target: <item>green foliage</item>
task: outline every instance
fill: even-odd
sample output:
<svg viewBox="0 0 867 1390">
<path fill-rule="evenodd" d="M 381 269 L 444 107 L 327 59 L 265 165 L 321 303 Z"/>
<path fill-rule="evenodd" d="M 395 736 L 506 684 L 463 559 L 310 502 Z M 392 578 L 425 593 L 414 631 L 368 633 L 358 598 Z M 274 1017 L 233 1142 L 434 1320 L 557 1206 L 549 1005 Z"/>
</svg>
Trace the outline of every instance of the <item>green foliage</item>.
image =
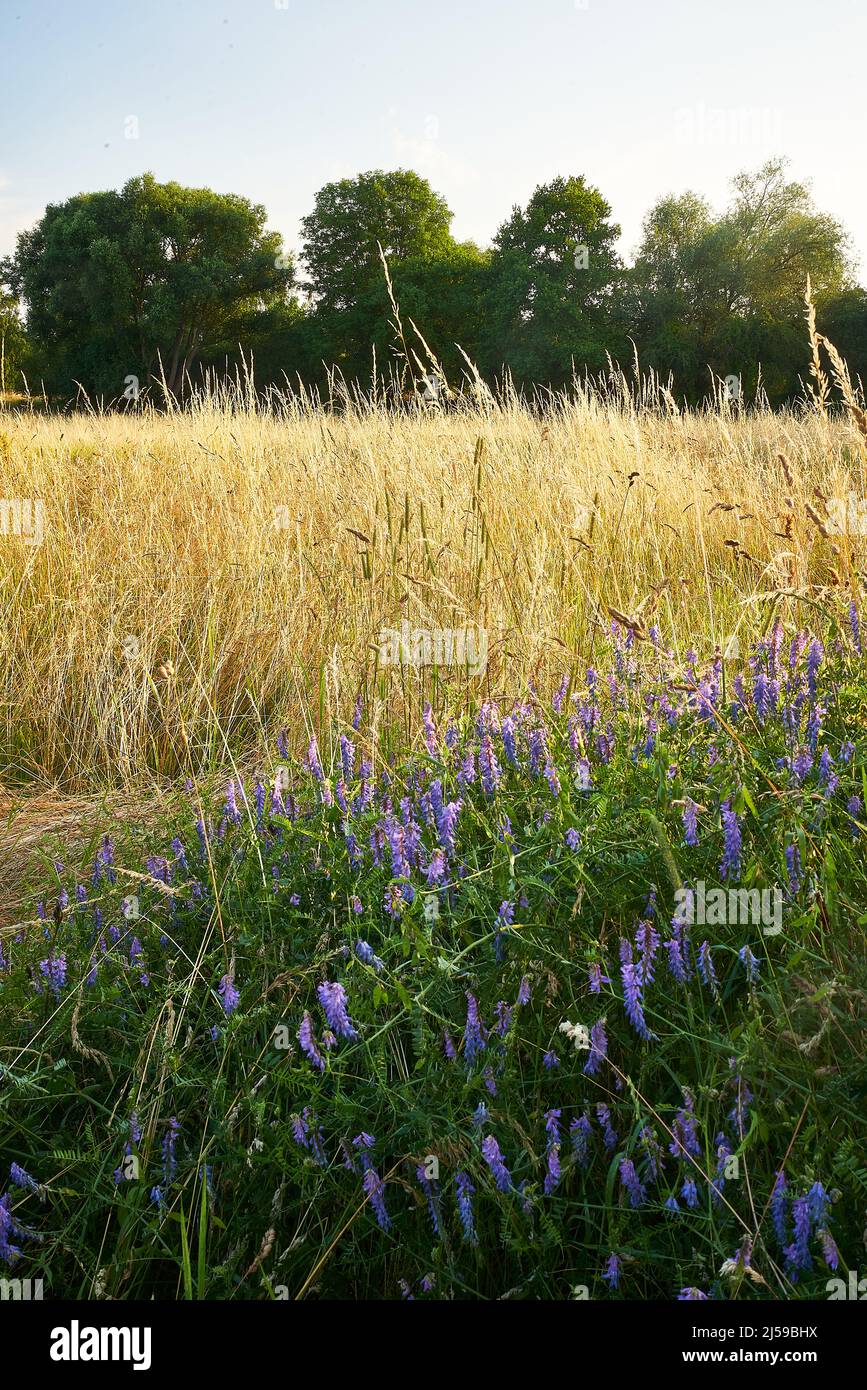
<svg viewBox="0 0 867 1390">
<path fill-rule="evenodd" d="M 26 303 L 28 331 L 49 388 L 69 395 L 80 382 L 86 389 L 115 398 L 122 396 L 127 375 L 137 376 L 142 388 L 164 376 L 169 391 L 176 394 L 202 354 L 226 339 L 237 316 L 257 307 L 284 300 L 294 277 L 290 260 L 283 255 L 279 235 L 264 231 L 265 210 L 241 197 L 158 182 L 149 174 L 130 180 L 121 191 L 79 195 L 49 208 L 35 228 L 20 235 L 16 254 L 2 268 L 13 293 Z"/>
<path fill-rule="evenodd" d="M 613 246 L 621 229 L 610 221 L 611 209 L 599 191 L 577 176 L 538 186 L 525 210 L 516 207 L 495 238 L 481 354 L 482 367 L 493 375 L 507 368 L 518 383 L 561 386 L 571 379 L 573 369 L 597 371 L 605 367 L 606 352 L 619 356 L 623 344 L 615 323 L 613 296 L 623 270 Z M 587 248 L 586 268 L 580 248 Z"/>
<path fill-rule="evenodd" d="M 832 296 L 819 306 L 817 317 L 817 326 L 836 346 L 849 367 L 853 380 L 867 381 L 867 289 L 853 288 Z"/>
<path fill-rule="evenodd" d="M 677 385 L 692 400 L 702 399 L 711 386 L 710 376 L 740 375 L 746 395 L 754 394 L 760 378 L 771 402 L 779 402 L 798 388 L 798 375 L 805 372 L 803 341 L 803 296 L 808 274 L 819 304 L 840 291 L 848 273 L 845 236 L 834 219 L 815 210 L 806 186 L 785 180 L 785 161 L 773 159 L 752 175 L 743 173 L 734 180 L 734 200 L 723 214 L 715 218 L 704 201 L 692 193 L 662 199 L 645 218 L 643 238 L 631 276 L 634 305 L 631 312 L 644 366 L 652 366 L 665 377 L 672 372 Z"/>
<path fill-rule="evenodd" d="M 443 198 L 434 192 L 426 180 L 409 170 L 399 170 L 391 172 L 375 171 L 325 185 L 316 195 L 313 212 L 302 220 L 303 258 L 308 271 L 310 287 L 318 306 L 325 311 L 346 310 L 357 304 L 360 296 L 383 280 L 378 243 L 388 259 L 397 265 L 410 260 L 427 261 L 447 252 L 452 244 L 449 228 L 453 216 Z"/>
<path fill-rule="evenodd" d="M 9 294 L 0 290 L 0 364 L 2 364 L 2 376 L 0 376 L 0 393 L 5 389 L 9 394 L 22 392 L 25 388 L 25 374 L 29 367 L 29 345 L 25 330 L 15 299 Z"/>
<path fill-rule="evenodd" d="M 634 266 L 624 267 L 614 247 L 620 230 L 602 193 L 577 175 L 538 186 L 525 208 L 515 207 L 487 250 L 452 239 L 452 211 L 426 180 L 410 170 L 375 171 L 324 185 L 301 225 L 309 301 L 303 309 L 292 295 L 295 271 L 276 234 L 264 231 L 265 210 L 242 198 L 137 178 L 118 191 L 84 194 L 49 209 L 0 269 L 13 297 L 0 302 L 0 333 L 6 333 L 7 388 L 21 390 L 23 369 L 50 392 L 68 397 L 78 382 L 112 400 L 121 397 L 130 373 L 154 388 L 162 373 L 174 394 L 200 366 L 230 372 L 253 359 L 257 384 L 326 384 L 330 371 L 365 387 L 389 377 L 396 341 L 379 248 L 386 256 L 410 345 L 427 368 L 426 354 L 409 323 L 414 322 L 455 386 L 467 367 L 458 344 L 493 383 L 508 373 L 521 388 L 564 387 L 577 374 L 604 372 L 610 359 L 623 364 L 638 350 L 640 365 L 671 379 L 676 395 L 697 403 L 711 394 L 713 377 L 739 376 L 747 400 L 762 389 L 773 405 L 798 395 L 807 368 L 802 299 L 810 275 L 821 328 L 835 341 L 857 377 L 867 370 L 866 292 L 853 286 L 846 237 L 838 222 L 815 207 L 807 186 L 787 178 L 783 159 L 734 179 L 730 205 L 718 215 L 695 193 L 665 196 L 649 211 Z M 15 305 L 26 306 L 26 338 Z"/>
<path fill-rule="evenodd" d="M 459 382 L 467 364 L 458 347 L 473 361 L 480 350 L 490 258 L 471 243 L 453 244 L 435 258 L 398 261 L 390 269 L 410 350 L 416 353 L 419 361 L 412 361 L 414 377 L 428 368 L 427 352 L 411 326 L 415 324 L 451 381 Z M 379 275 L 366 290 L 359 291 L 355 303 L 343 310 L 318 309 L 307 326 L 315 344 L 319 363 L 337 366 L 347 380 L 370 380 L 375 356 L 378 375 L 387 377 L 397 349 L 387 289 L 381 267 Z"/>
<path fill-rule="evenodd" d="M 43 1276 L 52 1295 L 127 1298 L 391 1298 L 404 1282 L 416 1296 L 570 1298 L 577 1284 L 602 1299 L 610 1253 L 621 1261 L 617 1297 L 674 1298 L 683 1286 L 738 1299 L 823 1297 L 828 1276 L 821 1234 L 831 1230 L 844 1272 L 858 1263 L 867 1183 L 860 1140 L 867 1071 L 864 1060 L 863 807 L 865 677 L 855 633 L 832 621 L 822 652 L 796 641 L 791 665 L 778 628 L 755 659 L 760 670 L 774 649 L 788 716 L 718 690 L 719 663 L 670 665 L 662 644 L 638 646 L 615 630 L 613 685 L 590 673 L 559 713 L 528 704 L 514 714 L 514 756 L 497 710 L 465 711 L 450 728 L 373 776 L 377 747 L 362 730 L 355 762 L 344 747 L 297 779 L 289 805 L 237 789 L 215 821 L 196 830 L 194 805 L 136 882 L 138 916 L 120 911 L 130 881 L 105 845 L 95 865 L 57 866 L 60 919 L 4 933 L 0 989 L 0 1165 L 21 1164 L 40 1188 L 9 1187 L 21 1276 Z M 741 888 L 787 884 L 780 932 L 738 918 L 692 927 L 687 979 L 670 969 L 670 947 L 649 945 L 648 924 L 671 941 L 675 884 L 719 880 L 725 805 L 739 816 Z M 792 1265 L 792 1200 L 823 1184 L 807 1268 Z M 430 888 L 424 868 L 443 836 L 434 784 L 458 810 L 447 886 Z M 792 721 L 820 727 L 836 782 L 818 764 L 793 769 Z M 342 983 L 353 1031 L 328 1040 L 319 985 Z M 644 1037 L 624 1006 L 623 941 L 643 973 Z M 560 1026 L 563 1022 L 607 1029 L 607 1053 L 594 1070 Z M 471 1181 L 475 1243 L 462 1223 L 456 1201 L 459 1173 Z M 499 1184 L 483 1141 L 495 1137 L 511 1177 Z M 478 1002 L 483 1046 L 471 1050 L 468 996 Z M 298 1035 L 306 1014 L 323 1066 L 312 1064 Z M 789 1185 L 781 1217 L 768 1206 L 781 1167 Z M 684 837 L 684 799 L 699 813 L 697 844 Z M 697 1140 L 688 1153 L 677 1143 L 688 1111 Z M 430 1155 L 440 1164 L 427 1189 L 417 1176 Z M 422 857 L 409 872 L 398 861 L 411 842 Z M 793 882 L 784 848 L 794 843 L 802 858 Z M 49 964 L 63 957 L 66 978 L 51 988 Z M 749 1266 L 723 1269 L 749 1241 Z M 632 1193 L 623 1171 L 631 1162 L 643 1192 Z M 227 975 L 241 993 L 237 1009 L 226 995 Z M 486 732 L 499 763 L 494 791 Z M 695 1206 L 682 1195 L 688 1178 L 696 1183 Z M 379 960 L 357 953 L 363 937 Z"/>
</svg>

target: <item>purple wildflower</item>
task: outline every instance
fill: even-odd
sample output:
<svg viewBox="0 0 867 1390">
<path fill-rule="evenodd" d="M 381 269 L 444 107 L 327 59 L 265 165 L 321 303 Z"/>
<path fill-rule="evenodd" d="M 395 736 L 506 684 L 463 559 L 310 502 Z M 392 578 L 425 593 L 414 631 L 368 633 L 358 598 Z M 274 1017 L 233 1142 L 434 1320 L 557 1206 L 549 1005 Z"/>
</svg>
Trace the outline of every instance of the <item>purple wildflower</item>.
<svg viewBox="0 0 867 1390">
<path fill-rule="evenodd" d="M 732 809 L 731 800 L 727 799 L 721 806 L 721 815 L 724 837 L 724 853 L 720 868 L 720 873 L 723 880 L 729 880 L 738 878 L 740 873 L 742 842 L 739 822 L 736 812 Z"/>
<path fill-rule="evenodd" d="M 341 983 L 325 981 L 317 987 L 317 996 L 325 1014 L 329 1027 L 339 1036 L 352 1039 L 359 1036 L 348 1015 L 346 991 Z"/>
<path fill-rule="evenodd" d="M 665 1161 L 663 1151 L 654 1130 L 649 1126 L 644 1126 L 640 1133 L 641 1146 L 646 1156 L 647 1168 L 647 1173 L 651 1180 L 656 1181 L 663 1170 Z"/>
<path fill-rule="evenodd" d="M 795 1198 L 792 1207 L 792 1213 L 794 1229 L 794 1240 L 783 1250 L 787 1263 L 787 1273 L 794 1283 L 800 1273 L 812 1270 L 812 1260 L 809 1249 L 809 1243 L 811 1232 L 811 1222 L 808 1199 L 805 1197 Z"/>
<path fill-rule="evenodd" d="M 639 1180 L 633 1161 L 629 1159 L 623 1159 L 620 1164 L 619 1171 L 621 1182 L 628 1192 L 630 1200 L 630 1205 L 634 1208 L 642 1204 L 646 1197 L 646 1190 Z"/>
<path fill-rule="evenodd" d="M 477 1055 L 486 1048 L 485 1031 L 479 1013 L 478 1003 L 474 995 L 467 991 L 467 1018 L 464 1034 L 464 1043 L 465 1059 L 468 1066 L 472 1064 Z"/>
<path fill-rule="evenodd" d="M 561 784 L 555 767 L 549 758 L 546 762 L 544 770 L 544 775 L 552 795 L 559 796 L 561 791 Z"/>
<path fill-rule="evenodd" d="M 716 1136 L 714 1141 L 717 1155 L 716 1176 L 716 1181 L 711 1181 L 709 1185 L 712 1199 L 715 1204 L 719 1202 L 725 1184 L 728 1165 L 733 1152 L 730 1144 L 724 1133 L 720 1132 Z"/>
<path fill-rule="evenodd" d="M 638 975 L 642 991 L 654 980 L 654 957 L 659 945 L 659 935 L 652 920 L 648 918 L 639 922 L 636 932 L 636 944 L 640 957 L 638 968 Z"/>
<path fill-rule="evenodd" d="M 632 950 L 628 940 L 621 938 L 620 945 L 621 973 L 623 986 L 625 1010 L 630 1022 L 640 1038 L 648 1041 L 652 1036 L 647 1026 L 643 1010 L 643 998 L 641 982 L 632 958 Z"/>
<path fill-rule="evenodd" d="M 7 1193 L 0 1197 L 0 1259 L 4 1260 L 6 1264 L 13 1265 L 21 1253 L 20 1248 L 10 1243 L 10 1237 L 20 1237 L 24 1232 L 13 1216 L 11 1210 L 11 1195 Z"/>
<path fill-rule="evenodd" d="M 698 1192 L 695 1181 L 690 1177 L 685 1180 L 681 1190 L 681 1194 L 688 1208 L 693 1209 L 697 1208 L 699 1203 Z"/>
<path fill-rule="evenodd" d="M 862 655 L 862 646 L 859 615 L 856 601 L 854 599 L 850 602 L 849 609 L 849 620 L 853 643 L 858 656 Z"/>
<path fill-rule="evenodd" d="M 475 1230 L 472 1203 L 472 1199 L 475 1189 L 469 1177 L 464 1171 L 456 1173 L 455 1181 L 458 1195 L 457 1197 L 459 1213 L 464 1233 L 464 1239 L 474 1245 L 478 1244 L 478 1238 Z"/>
<path fill-rule="evenodd" d="M 500 1000 L 496 1005 L 495 1010 L 497 1021 L 494 1028 L 494 1032 L 500 1037 L 505 1037 L 511 1025 L 512 1019 L 512 1008 L 506 1001 Z"/>
<path fill-rule="evenodd" d="M 588 968 L 588 987 L 591 994 L 600 994 L 602 984 L 611 984 L 610 978 L 602 974 L 602 966 L 597 962 L 593 962 Z"/>
<path fill-rule="evenodd" d="M 794 896 L 799 892 L 802 881 L 802 869 L 800 851 L 796 844 L 787 844 L 785 848 L 785 860 L 788 872 L 790 893 Z"/>
<path fill-rule="evenodd" d="M 586 1168 L 589 1161 L 589 1142 L 592 1137 L 592 1124 L 589 1114 L 585 1111 L 581 1116 L 574 1119 L 570 1122 L 569 1130 L 573 1149 L 579 1166 Z"/>
<path fill-rule="evenodd" d="M 10 1167 L 10 1181 L 15 1185 L 21 1188 L 38 1194 L 41 1190 L 40 1186 L 36 1181 L 24 1168 L 13 1162 Z"/>
<path fill-rule="evenodd" d="M 818 671 L 824 657 L 824 649 L 821 642 L 817 639 L 813 639 L 807 652 L 807 684 L 811 700 L 815 701 L 817 693 L 817 681 Z"/>
<path fill-rule="evenodd" d="M 821 1246 L 823 1258 L 826 1264 L 830 1269 L 835 1271 L 838 1267 L 839 1259 L 839 1253 L 835 1242 L 829 1231 L 824 1227 L 817 1230 L 817 1236 Z"/>
<path fill-rule="evenodd" d="M 67 983 L 67 963 L 65 953 L 57 956 L 52 956 L 40 962 L 39 967 L 40 972 L 49 983 L 49 987 L 57 998 Z"/>
<path fill-rule="evenodd" d="M 498 1188 L 501 1192 L 509 1192 L 512 1187 L 512 1180 L 495 1137 L 490 1135 L 483 1140 L 481 1147 L 482 1157 L 490 1168 Z"/>
<path fill-rule="evenodd" d="M 730 1058 L 729 1063 L 733 1073 L 733 1080 L 736 1087 L 736 1096 L 735 1103 L 727 1117 L 727 1121 L 736 1131 L 740 1139 L 744 1137 L 745 1127 L 749 1114 L 749 1108 L 753 1100 L 753 1095 L 746 1080 L 738 1069 L 736 1059 Z M 754 958 L 756 974 L 758 970 L 758 963 Z"/>
<path fill-rule="evenodd" d="M 479 765 L 482 787 L 487 796 L 492 796 L 501 782 L 502 774 L 494 751 L 492 739 L 489 732 L 485 731 L 481 739 L 479 755 Z"/>
<path fill-rule="evenodd" d="M 675 1157 L 685 1157 L 690 1154 L 700 1157 L 701 1149 L 697 1135 L 693 1096 L 690 1089 L 683 1087 L 683 1105 L 672 1121 L 673 1140 L 669 1145 L 669 1151 Z"/>
<path fill-rule="evenodd" d="M 309 1013 L 305 1010 L 297 1035 L 301 1048 L 314 1067 L 321 1071 L 325 1070 L 325 1062 L 316 1044 L 313 1029 L 312 1021 Z"/>
<path fill-rule="evenodd" d="M 719 988 L 708 941 L 704 939 L 699 948 L 697 969 L 703 982 L 711 991 L 715 998 L 719 999 Z"/>
<path fill-rule="evenodd" d="M 418 1164 L 416 1171 L 417 1179 L 425 1193 L 434 1234 L 439 1236 L 441 1232 L 439 1216 L 438 1197 L 439 1191 L 437 1183 L 427 1177 L 425 1164 Z"/>
<path fill-rule="evenodd" d="M 590 1054 L 583 1070 L 585 1074 L 595 1076 L 606 1058 L 608 1045 L 605 1029 L 605 1020 L 603 1019 L 592 1025 L 590 1033 Z"/>
<path fill-rule="evenodd" d="M 339 738 L 339 745 L 343 778 L 346 784 L 352 783 L 355 761 L 355 747 L 352 740 L 342 733 Z"/>
<path fill-rule="evenodd" d="M 362 962 L 369 965 L 378 973 L 384 968 L 384 963 L 374 952 L 372 947 L 365 941 L 360 939 L 356 941 L 355 950 L 357 955 Z"/>
<path fill-rule="evenodd" d="M 596 1104 L 596 1112 L 599 1123 L 603 1130 L 603 1139 L 606 1149 L 613 1150 L 617 1147 L 618 1137 L 612 1126 L 609 1107 L 603 1103 Z"/>
<path fill-rule="evenodd" d="M 611 1253 L 608 1258 L 605 1269 L 601 1277 L 604 1281 L 608 1283 L 610 1289 L 615 1290 L 619 1287 L 620 1271 L 620 1261 L 618 1257 L 615 1253 Z"/>
<path fill-rule="evenodd" d="M 176 1117 L 171 1117 L 162 1143 L 163 1165 L 163 1188 L 170 1187 L 174 1179 L 177 1168 L 175 1152 L 176 1141 L 180 1130 L 180 1124 Z"/>
<path fill-rule="evenodd" d="M 383 1190 L 384 1185 L 372 1163 L 368 1160 L 364 1173 L 362 1183 L 363 1189 L 369 1201 L 381 1229 L 388 1231 L 391 1227 L 391 1219 L 386 1209 Z"/>
<path fill-rule="evenodd" d="M 544 1182 L 544 1192 L 549 1196 L 557 1187 L 561 1178 L 560 1155 L 560 1137 L 559 1122 L 561 1115 L 561 1109 L 551 1109 L 545 1115 L 545 1126 L 548 1137 L 547 1148 L 547 1170 Z"/>
<path fill-rule="evenodd" d="M 852 825 L 852 829 L 851 834 L 854 839 L 860 832 L 860 828 L 856 822 L 863 819 L 863 815 L 861 799 L 858 795 L 853 795 L 848 799 L 846 809 Z"/>
<path fill-rule="evenodd" d="M 228 1017 L 236 1009 L 240 1000 L 240 994 L 235 985 L 232 974 L 227 974 L 222 977 L 219 986 L 219 992 L 222 997 L 224 1012 Z"/>
<path fill-rule="evenodd" d="M 517 766 L 517 752 L 514 721 L 510 716 L 506 716 L 501 723 L 500 731 L 507 760 L 513 766 Z"/>
<path fill-rule="evenodd" d="M 821 1182 L 817 1182 L 810 1188 L 806 1199 L 811 1220 L 814 1226 L 822 1226 L 826 1224 L 826 1215 L 830 1205 L 830 1199 Z"/>
</svg>

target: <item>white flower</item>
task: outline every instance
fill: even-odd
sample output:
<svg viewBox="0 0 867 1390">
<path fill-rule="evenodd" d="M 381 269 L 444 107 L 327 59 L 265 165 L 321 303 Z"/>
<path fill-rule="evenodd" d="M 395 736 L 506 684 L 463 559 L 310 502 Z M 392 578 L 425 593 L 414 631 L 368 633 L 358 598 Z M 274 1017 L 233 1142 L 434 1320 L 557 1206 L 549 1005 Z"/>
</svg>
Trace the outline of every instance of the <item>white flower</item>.
<svg viewBox="0 0 867 1390">
<path fill-rule="evenodd" d="M 559 1026 L 559 1031 L 565 1034 L 573 1043 L 576 1051 L 590 1050 L 591 1043 L 588 1029 L 580 1023 L 574 1024 L 565 1019 Z"/>
</svg>

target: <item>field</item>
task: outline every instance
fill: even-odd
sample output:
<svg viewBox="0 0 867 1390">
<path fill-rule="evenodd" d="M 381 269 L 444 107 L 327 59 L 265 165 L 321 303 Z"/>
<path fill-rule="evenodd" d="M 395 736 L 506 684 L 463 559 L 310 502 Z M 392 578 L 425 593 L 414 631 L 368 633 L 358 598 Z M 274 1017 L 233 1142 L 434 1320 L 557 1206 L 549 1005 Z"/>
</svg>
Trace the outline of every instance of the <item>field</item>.
<svg viewBox="0 0 867 1390">
<path fill-rule="evenodd" d="M 614 610 L 645 625 L 660 622 L 677 655 L 699 639 L 712 648 L 735 634 L 746 642 L 764 629 L 777 595 L 803 595 L 808 609 L 819 585 L 847 586 L 863 545 L 854 526 L 842 558 L 807 513 L 810 506 L 829 522 L 826 500 L 863 496 L 863 455 L 855 428 L 817 413 L 717 412 L 682 414 L 650 383 L 635 400 L 617 380 L 607 394 L 555 399 L 543 415 L 514 402 L 446 415 L 400 415 L 372 409 L 330 414 L 290 403 L 277 415 L 235 398 L 202 397 L 190 412 L 55 416 L 8 413 L 0 422 L 4 496 L 43 501 L 42 544 L 4 534 L 0 650 L 4 680 L 0 734 L 7 783 L 79 791 L 132 785 L 222 763 L 227 752 L 252 756 L 286 724 L 296 752 L 329 721 L 348 720 L 358 693 L 408 734 L 425 699 L 505 697 L 580 669 Z M 484 673 L 469 684 L 460 671 L 385 667 L 376 654 L 382 631 L 404 622 L 415 630 L 485 629 L 488 647 Z M 178 674 L 169 695 L 157 674 L 168 662 Z"/>
<path fill-rule="evenodd" d="M 792 412 L 728 405 L 684 413 L 657 382 L 617 377 L 533 404 L 478 395 L 452 412 L 392 411 L 361 397 L 332 409 L 244 389 L 203 392 L 185 410 L 0 414 L 2 495 L 30 501 L 30 525 L 1 533 L 0 1158 L 11 1177 L 0 1203 L 0 1261 L 72 1298 L 816 1298 L 858 1266 L 867 1201 L 863 1155 L 866 680 L 860 627 L 865 561 L 865 421 L 855 394 L 832 410 L 821 394 Z"/>
</svg>

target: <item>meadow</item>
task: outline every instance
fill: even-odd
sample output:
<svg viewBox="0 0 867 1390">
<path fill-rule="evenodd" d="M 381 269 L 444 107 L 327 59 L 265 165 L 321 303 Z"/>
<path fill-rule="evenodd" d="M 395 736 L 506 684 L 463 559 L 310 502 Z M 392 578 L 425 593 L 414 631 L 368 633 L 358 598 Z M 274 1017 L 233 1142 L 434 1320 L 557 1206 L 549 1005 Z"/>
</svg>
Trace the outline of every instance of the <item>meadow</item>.
<svg viewBox="0 0 867 1390">
<path fill-rule="evenodd" d="M 861 400 L 833 355 L 801 407 L 780 411 L 719 400 L 686 412 L 658 380 L 620 375 L 531 402 L 475 389 L 451 411 L 393 410 L 358 394 L 332 404 L 236 385 L 202 389 L 185 409 L 0 414 L 3 495 L 43 501 L 41 537 L 3 534 L 0 1002 L 0 1261 L 70 1298 L 827 1298 L 828 1281 L 858 1270 L 867 1205 L 864 1157 L 865 682 L 862 634 L 865 424 Z M 387 658 L 383 633 L 461 633 L 485 632 L 484 661 L 449 665 Z"/>
</svg>

